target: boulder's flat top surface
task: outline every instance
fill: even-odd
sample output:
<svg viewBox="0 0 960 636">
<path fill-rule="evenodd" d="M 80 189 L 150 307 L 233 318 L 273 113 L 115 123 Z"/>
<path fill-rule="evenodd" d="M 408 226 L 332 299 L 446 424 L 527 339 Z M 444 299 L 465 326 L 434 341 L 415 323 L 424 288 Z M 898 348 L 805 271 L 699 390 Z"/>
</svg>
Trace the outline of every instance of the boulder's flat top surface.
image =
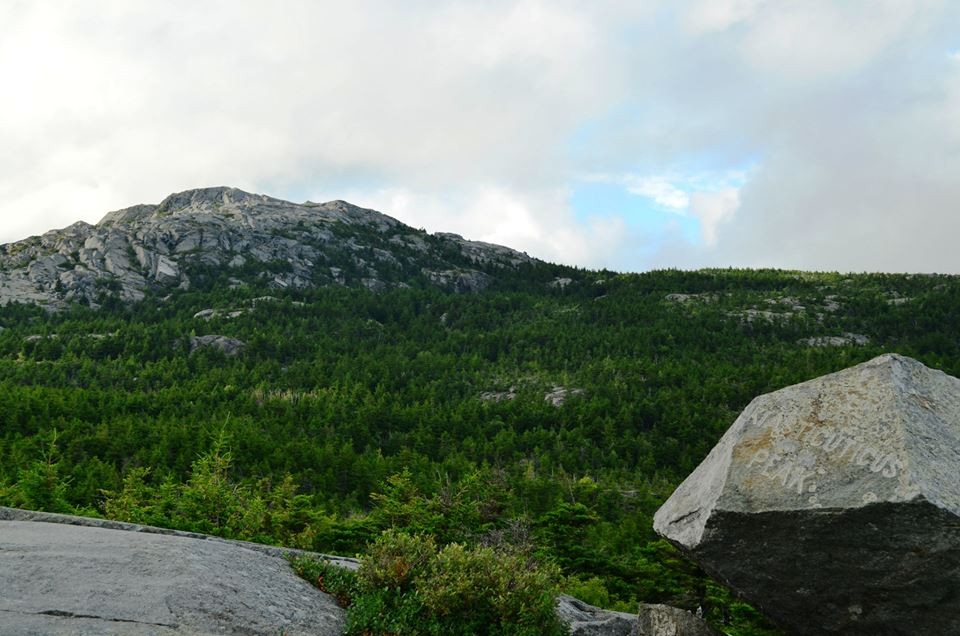
<svg viewBox="0 0 960 636">
<path fill-rule="evenodd" d="M 200 634 L 289 634 L 333 635 L 343 633 L 343 613 L 334 600 L 295 575 L 284 559 L 223 541 L 207 541 L 190 538 L 38 522 L 0 520 L 0 634 L 133 634 L 137 635 Z"/>
</svg>

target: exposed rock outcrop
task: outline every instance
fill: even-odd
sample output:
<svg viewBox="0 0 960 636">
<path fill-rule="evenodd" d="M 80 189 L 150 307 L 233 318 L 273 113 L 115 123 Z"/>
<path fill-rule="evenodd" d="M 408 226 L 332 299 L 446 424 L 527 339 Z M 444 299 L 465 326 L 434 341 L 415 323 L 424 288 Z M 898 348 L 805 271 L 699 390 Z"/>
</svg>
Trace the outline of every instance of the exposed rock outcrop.
<svg viewBox="0 0 960 636">
<path fill-rule="evenodd" d="M 274 556 L 230 542 L 202 540 L 196 538 L 28 521 L 0 521 L 0 633 L 60 635 L 89 634 L 160 636 L 170 634 L 275 634 L 337 636 L 344 632 L 344 612 L 335 601 L 295 575 L 282 556 Z"/>
<path fill-rule="evenodd" d="M 480 401 L 498 403 L 505 401 L 510 401 L 517 398 L 516 387 L 511 387 L 505 391 L 488 391 L 480 393 Z"/>
<path fill-rule="evenodd" d="M 437 271 L 424 268 L 422 271 L 429 281 L 437 286 L 449 289 L 457 293 L 469 293 L 482 291 L 488 287 L 492 281 L 491 277 L 481 272 L 473 270 L 462 270 L 458 269 Z"/>
<path fill-rule="evenodd" d="M 108 520 L 0 507 L 0 618 L 0 633 L 67 635 L 92 633 L 114 635 L 220 634 L 224 633 L 338 636 L 345 630 L 344 611 L 329 597 L 295 576 L 285 560 L 288 555 L 307 555 L 356 571 L 358 560 L 221 538 L 200 534 Z M 637 614 L 608 611 L 563 594 L 556 601 L 557 616 L 571 629 L 571 636 L 717 636 L 717 632 L 690 612 L 663 605 L 641 605 Z"/>
<path fill-rule="evenodd" d="M 571 636 L 720 636 L 706 622 L 689 612 L 669 606 L 656 604 L 641 604 L 637 614 L 609 611 L 591 606 L 571 596 L 561 595 L 557 600 L 557 613 L 561 620 L 570 627 Z"/>
<path fill-rule="evenodd" d="M 721 636 L 719 632 L 711 628 L 707 623 L 690 612 L 670 606 L 661 604 L 641 604 L 638 615 L 637 624 L 637 636 Z"/>
<path fill-rule="evenodd" d="M 846 332 L 839 336 L 820 336 L 807 338 L 799 340 L 797 343 L 811 347 L 835 347 L 852 345 L 863 346 L 870 343 L 870 339 L 868 336 L 861 334 Z"/>
<path fill-rule="evenodd" d="M 75 301 L 95 304 L 107 293 L 128 302 L 141 300 L 151 289 L 189 288 L 191 272 L 211 268 L 234 268 L 237 287 L 253 278 L 277 288 L 302 288 L 324 285 L 364 286 L 379 291 L 408 284 L 405 272 L 419 272 L 430 283 L 463 292 L 481 291 L 491 283 L 490 275 L 473 268 L 483 266 L 514 267 L 534 259 L 511 248 L 473 241 L 449 234 L 427 235 L 383 214 L 340 201 L 296 204 L 231 188 L 215 187 L 172 194 L 158 205 L 140 205 L 108 213 L 95 227 L 83 222 L 0 247 L 0 305 L 12 302 L 37 303 L 54 309 Z"/>
<path fill-rule="evenodd" d="M 579 388 L 571 388 L 560 386 L 554 386 L 544 395 L 544 400 L 553 406 L 558 408 L 564 405 L 569 398 L 583 395 L 585 391 Z"/>
<path fill-rule="evenodd" d="M 246 347 L 246 343 L 240 340 L 221 335 L 205 335 L 203 336 L 194 336 L 190 338 L 190 352 L 192 353 L 201 348 L 211 348 L 216 349 L 228 356 L 235 356 L 240 354 Z"/>
<path fill-rule="evenodd" d="M 960 403 L 960 380 L 898 355 L 883 355 L 869 362 L 754 399 L 706 458 L 655 515 L 655 529 L 793 634 L 960 634 L 960 613 L 955 602 L 960 594 Z"/>
</svg>

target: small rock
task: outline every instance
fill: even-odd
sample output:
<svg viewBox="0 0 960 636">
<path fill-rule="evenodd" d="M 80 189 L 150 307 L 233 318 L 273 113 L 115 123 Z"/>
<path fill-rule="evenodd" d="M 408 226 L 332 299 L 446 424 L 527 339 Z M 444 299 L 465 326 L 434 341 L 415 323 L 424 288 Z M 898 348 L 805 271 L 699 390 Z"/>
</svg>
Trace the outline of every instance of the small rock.
<svg viewBox="0 0 960 636">
<path fill-rule="evenodd" d="M 584 389 L 574 388 L 568 388 L 560 386 L 554 386 L 544 397 L 545 400 L 555 407 L 561 407 L 569 397 L 579 396 L 585 393 Z"/>
<path fill-rule="evenodd" d="M 205 335 L 203 336 L 195 336 L 190 338 L 190 351 L 192 353 L 201 348 L 213 348 L 221 351 L 228 356 L 235 356 L 241 353 L 246 347 L 246 343 L 240 340 L 221 335 Z"/>
<path fill-rule="evenodd" d="M 500 402 L 514 400 L 517 396 L 515 389 L 512 388 L 507 391 L 494 392 L 490 391 L 481 393 L 479 397 L 482 401 L 498 403 Z"/>
<path fill-rule="evenodd" d="M 839 336 L 826 336 L 812 337 L 799 340 L 797 343 L 811 347 L 835 347 L 851 345 L 863 346 L 870 343 L 870 337 L 860 334 L 846 332 Z"/>
<path fill-rule="evenodd" d="M 388 289 L 388 285 L 382 281 L 377 279 L 371 278 L 365 278 L 361 280 L 361 284 L 366 288 L 371 291 L 375 293 L 382 293 Z"/>
<path fill-rule="evenodd" d="M 180 277 L 179 265 L 165 256 L 160 256 L 157 261 L 154 277 L 156 281 L 162 284 L 171 283 L 179 281 Z"/>
<path fill-rule="evenodd" d="M 748 324 L 757 321 L 773 322 L 790 319 L 794 314 L 788 313 L 780 313 L 762 310 L 752 309 L 748 309 L 738 312 L 730 312 L 727 315 Z"/>
<path fill-rule="evenodd" d="M 561 594 L 556 601 L 556 611 L 562 622 L 569 626 L 571 636 L 720 636 L 706 622 L 687 611 L 664 605 L 641 604 L 638 613 L 634 614 L 605 610 L 591 606 L 571 596 Z"/>
<path fill-rule="evenodd" d="M 639 611 L 637 636 L 720 636 L 719 632 L 710 627 L 702 618 L 688 611 L 662 604 L 641 604 Z"/>
<path fill-rule="evenodd" d="M 491 284 L 492 278 L 488 275 L 475 270 L 450 270 L 438 271 L 423 269 L 422 272 L 430 282 L 441 287 L 451 288 L 456 293 L 476 293 L 484 290 Z"/>
<path fill-rule="evenodd" d="M 668 302 L 682 303 L 680 304 L 697 301 L 708 303 L 716 302 L 718 299 L 717 294 L 705 292 L 703 293 L 690 294 L 684 293 L 674 293 L 668 294 L 664 297 Z"/>
</svg>

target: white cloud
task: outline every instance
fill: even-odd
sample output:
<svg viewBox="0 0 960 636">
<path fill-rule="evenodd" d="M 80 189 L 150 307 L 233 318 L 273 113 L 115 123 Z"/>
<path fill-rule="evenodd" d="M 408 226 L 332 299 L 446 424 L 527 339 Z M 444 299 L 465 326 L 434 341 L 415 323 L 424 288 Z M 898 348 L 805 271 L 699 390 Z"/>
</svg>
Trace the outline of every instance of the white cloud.
<svg viewBox="0 0 960 636">
<path fill-rule="evenodd" d="M 732 220 L 740 204 L 739 190 L 735 188 L 725 188 L 715 192 L 696 192 L 690 195 L 690 213 L 700 221 L 702 238 L 706 246 L 711 247 L 716 246 L 718 226 L 722 223 Z"/>
<path fill-rule="evenodd" d="M 349 193 L 349 199 L 362 206 L 391 211 L 392 215 L 411 226 L 425 229 L 431 232 L 444 231 L 458 233 L 469 239 L 503 244 L 553 262 L 601 268 L 615 266 L 633 246 L 631 235 L 621 218 L 592 218 L 584 222 L 577 219 L 569 206 L 569 193 L 564 189 L 535 192 L 512 191 L 498 186 L 480 186 L 448 192 L 443 195 L 400 188 Z"/>
<path fill-rule="evenodd" d="M 699 35 L 725 30 L 752 17 L 765 0 L 702 0 L 694 3 L 685 17 L 686 26 L 692 34 Z"/>
<path fill-rule="evenodd" d="M 658 204 L 675 212 L 685 212 L 690 203 L 690 198 L 687 192 L 673 184 L 670 179 L 660 176 L 639 177 L 631 176 L 622 179 L 630 193 L 650 198 Z"/>
<path fill-rule="evenodd" d="M 715 173 L 699 173 L 685 174 L 676 172 L 670 176 L 658 175 L 654 176 L 626 175 L 615 176 L 593 175 L 586 180 L 623 185 L 629 193 L 649 199 L 662 209 L 683 216 L 689 215 L 699 220 L 701 244 L 710 249 L 717 244 L 719 226 L 733 219 L 740 204 L 739 194 L 741 188 L 749 177 L 752 168 Z"/>
<path fill-rule="evenodd" d="M 708 0 L 579 3 L 571 0 L 492 0 L 486 3 L 291 0 L 278 7 L 258 0 L 146 3 L 123 0 L 92 0 L 82 3 L 0 3 L 0 148 L 0 241 L 7 241 L 139 202 L 156 202 L 172 191 L 207 185 L 229 185 L 295 199 L 308 192 L 355 200 L 438 230 L 507 243 L 549 259 L 617 267 L 717 264 L 820 268 L 960 271 L 951 241 L 960 223 L 954 211 L 960 192 L 960 74 L 956 52 L 960 4 L 939 0 Z M 680 238 L 644 261 L 657 239 L 632 233 L 624 218 L 585 219 L 570 209 L 570 189 L 584 174 L 600 174 L 671 211 L 699 219 L 703 242 L 692 247 Z M 749 178 L 723 177 L 753 163 Z"/>
<path fill-rule="evenodd" d="M 461 182 L 558 181 L 554 158 L 573 129 L 608 103 L 618 82 L 606 82 L 606 50 L 596 23 L 562 2 L 489 3 L 475 6 L 426 2 L 399 5 L 384 0 L 352 3 L 290 1 L 279 10 L 261 2 L 168 3 L 127 9 L 128 3 L 100 1 L 75 5 L 18 4 L 0 25 L 0 79 L 9 89 L 0 105 L 1 187 L 16 190 L 0 202 L 0 218 L 11 218 L 16 204 L 29 195 L 38 216 L 58 222 L 67 202 L 78 216 L 94 221 L 107 209 L 158 199 L 173 190 L 212 184 L 228 184 L 257 189 L 258 185 L 384 181 L 440 191 Z M 64 183 L 78 183 L 85 194 L 70 197 Z M 3 223 L 1 240 L 13 239 L 15 226 Z"/>
</svg>

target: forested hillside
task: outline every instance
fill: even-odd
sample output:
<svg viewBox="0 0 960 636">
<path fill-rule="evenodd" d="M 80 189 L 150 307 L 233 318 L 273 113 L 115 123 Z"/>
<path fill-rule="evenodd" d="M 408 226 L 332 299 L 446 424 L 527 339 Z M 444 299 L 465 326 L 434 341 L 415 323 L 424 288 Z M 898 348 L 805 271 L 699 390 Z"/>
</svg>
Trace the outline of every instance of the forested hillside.
<svg viewBox="0 0 960 636">
<path fill-rule="evenodd" d="M 252 280 L 237 286 L 213 269 L 191 272 L 191 288 L 149 293 L 140 303 L 123 303 L 105 287 L 98 310 L 76 305 L 55 313 L 16 303 L 0 309 L 0 503 L 59 511 L 74 511 L 298 546 L 330 553 L 358 553 L 388 527 L 433 534 L 439 542 L 522 543 L 563 568 L 565 589 L 594 604 L 630 610 L 637 600 L 703 608 L 709 618 L 732 633 L 765 633 L 763 623 L 652 534 L 651 514 L 702 458 L 752 397 L 894 351 L 960 376 L 960 278 L 943 276 L 817 274 L 779 271 L 659 271 L 629 276 L 526 262 L 501 275 L 481 293 L 457 294 L 426 285 L 377 291 L 340 286 L 278 291 Z M 235 356 L 190 339 L 215 333 L 244 342 Z"/>
</svg>

